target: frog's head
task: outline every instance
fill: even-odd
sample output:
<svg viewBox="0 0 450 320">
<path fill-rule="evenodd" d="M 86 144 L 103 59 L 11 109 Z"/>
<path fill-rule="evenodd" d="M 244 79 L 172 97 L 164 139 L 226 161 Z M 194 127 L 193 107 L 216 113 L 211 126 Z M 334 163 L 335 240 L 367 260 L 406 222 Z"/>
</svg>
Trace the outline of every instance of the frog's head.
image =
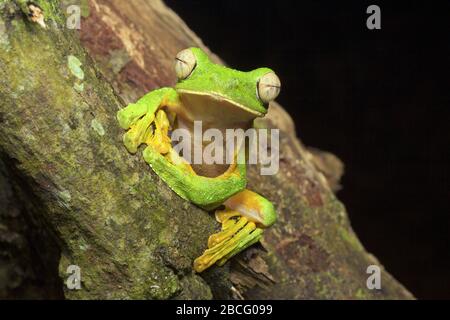
<svg viewBox="0 0 450 320">
<path fill-rule="evenodd" d="M 268 68 L 259 68 L 248 72 L 244 72 L 225 67 L 211 62 L 205 52 L 198 48 L 189 48 L 178 53 L 175 60 L 175 69 L 178 79 L 175 88 L 180 95 L 195 97 L 196 104 L 201 101 L 210 108 L 223 108 L 226 106 L 235 109 L 240 113 L 243 111 L 250 116 L 257 117 L 264 116 L 268 108 L 269 102 L 275 99 L 279 93 L 280 89 L 280 82 L 278 78 L 272 70 Z"/>
</svg>

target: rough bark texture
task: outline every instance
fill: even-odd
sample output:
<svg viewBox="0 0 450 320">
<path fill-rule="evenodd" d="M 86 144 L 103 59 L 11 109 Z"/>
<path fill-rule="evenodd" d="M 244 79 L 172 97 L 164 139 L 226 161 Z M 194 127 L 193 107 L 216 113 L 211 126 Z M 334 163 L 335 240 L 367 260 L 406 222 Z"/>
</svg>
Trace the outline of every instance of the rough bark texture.
<svg viewBox="0 0 450 320">
<path fill-rule="evenodd" d="M 249 167 L 249 187 L 272 200 L 278 209 L 279 222 L 266 232 L 262 244 L 245 251 L 224 267 L 215 267 L 199 275 L 191 271 L 192 260 L 204 251 L 208 235 L 218 227 L 211 215 L 178 197 L 146 165 L 140 154 L 130 156 L 121 143 L 122 132 L 114 116 L 118 109 L 156 87 L 173 85 L 175 81 L 172 65 L 173 56 L 181 49 L 191 46 L 205 47 L 176 14 L 159 1 L 91 1 L 88 7 L 83 1 L 83 18 L 80 32 L 68 30 L 60 7 L 71 1 L 34 1 L 44 12 L 46 29 L 31 20 L 26 2 L 1 0 L 0 6 L 0 149 L 2 160 L 0 175 L 2 211 L 0 217 L 0 297 L 97 298 L 159 298 L 248 298 L 277 299 L 412 298 L 411 294 L 386 272 L 382 270 L 382 290 L 366 289 L 366 266 L 380 263 L 366 252 L 351 229 L 344 207 L 336 198 L 332 190 L 338 188 L 342 165 L 334 156 L 315 150 L 309 152 L 297 139 L 292 121 L 279 105 L 272 106 L 267 119 L 260 121 L 259 126 L 281 128 L 280 172 L 274 176 L 260 176 L 257 167 Z M 63 285 L 68 265 L 79 265 L 82 275 L 82 290 L 69 290 Z M 69 62 L 74 55 L 81 63 L 81 67 Z"/>
</svg>

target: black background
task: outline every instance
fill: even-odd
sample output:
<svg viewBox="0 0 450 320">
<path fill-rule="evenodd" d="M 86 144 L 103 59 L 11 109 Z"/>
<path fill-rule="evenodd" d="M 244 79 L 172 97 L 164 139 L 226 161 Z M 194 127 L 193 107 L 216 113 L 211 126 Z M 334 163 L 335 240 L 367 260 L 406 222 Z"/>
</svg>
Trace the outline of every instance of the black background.
<svg viewBox="0 0 450 320">
<path fill-rule="evenodd" d="M 337 194 L 347 207 L 353 227 L 366 248 L 377 256 L 389 271 L 419 298 L 450 298 L 450 185 L 449 180 L 450 146 L 449 113 L 450 29 L 450 2 L 346 1 L 245 1 L 241 0 L 189 1 L 165 0 L 203 40 L 208 47 L 236 69 L 248 70 L 263 66 L 272 67 L 282 80 L 282 90 L 278 100 L 292 116 L 296 124 L 298 134 L 305 144 L 333 152 L 345 162 L 346 170 L 342 183 L 344 188 Z M 375 3 L 381 7 L 381 30 L 368 30 L 366 26 L 367 6 Z"/>
</svg>

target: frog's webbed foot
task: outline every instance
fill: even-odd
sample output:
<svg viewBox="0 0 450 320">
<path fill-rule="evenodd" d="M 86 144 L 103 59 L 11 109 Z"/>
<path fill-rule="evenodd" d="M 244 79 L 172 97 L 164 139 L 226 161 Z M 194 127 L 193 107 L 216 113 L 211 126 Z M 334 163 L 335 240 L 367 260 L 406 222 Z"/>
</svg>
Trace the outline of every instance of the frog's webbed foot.
<svg viewBox="0 0 450 320">
<path fill-rule="evenodd" d="M 194 270 L 200 273 L 215 263 L 220 266 L 233 256 L 237 254 L 253 244 L 259 241 L 262 236 L 263 228 L 268 227 L 274 223 L 276 219 L 276 213 L 272 203 L 260 195 L 249 190 L 245 189 L 231 197 L 225 202 L 226 210 L 216 210 L 216 218 L 222 225 L 222 230 L 219 232 L 210 236 L 208 240 L 208 248 L 203 254 L 194 261 Z"/>
<path fill-rule="evenodd" d="M 151 124 L 154 120 L 155 116 L 153 112 L 147 112 L 147 106 L 140 104 L 129 104 L 126 108 L 122 109 L 118 112 L 117 117 L 122 128 L 128 130 L 123 136 L 123 141 L 128 151 L 132 153 L 136 153 L 139 146 L 142 143 L 152 134 L 152 129 Z"/>
<path fill-rule="evenodd" d="M 170 88 L 163 88 L 151 92 L 141 98 L 138 102 L 130 104 L 125 108 L 120 110 L 117 114 L 118 121 L 121 127 L 128 130 L 123 137 L 123 141 L 129 152 L 133 153 L 137 152 L 138 147 L 143 143 L 150 145 L 161 154 L 167 154 L 171 146 L 171 142 L 169 136 L 170 124 L 165 111 L 160 107 L 171 106 L 178 104 L 178 98 L 175 91 Z"/>
<path fill-rule="evenodd" d="M 194 268 L 196 272 L 201 272 L 216 263 L 221 267 L 230 258 L 253 244 L 259 241 L 263 233 L 263 229 L 257 227 L 253 221 L 249 221 L 246 217 L 241 216 L 239 212 L 228 209 L 223 210 L 225 211 L 216 211 L 216 218 L 222 225 L 221 231 L 210 236 L 208 240 L 208 248 L 203 254 L 203 255 L 194 260 Z"/>
<path fill-rule="evenodd" d="M 165 112 L 161 109 L 157 111 L 154 123 L 154 128 L 153 133 L 145 137 L 146 139 L 144 142 L 148 145 L 152 146 L 159 153 L 164 155 L 168 153 L 171 149 L 171 138 L 169 137 L 170 123 Z"/>
<path fill-rule="evenodd" d="M 123 141 L 128 150 L 132 153 L 135 153 L 140 144 L 144 143 L 153 147 L 158 152 L 163 155 L 168 153 L 171 147 L 171 141 L 168 133 L 170 128 L 170 124 L 166 114 L 162 109 L 157 111 L 156 116 L 152 113 L 148 113 L 136 121 L 124 135 Z"/>
</svg>

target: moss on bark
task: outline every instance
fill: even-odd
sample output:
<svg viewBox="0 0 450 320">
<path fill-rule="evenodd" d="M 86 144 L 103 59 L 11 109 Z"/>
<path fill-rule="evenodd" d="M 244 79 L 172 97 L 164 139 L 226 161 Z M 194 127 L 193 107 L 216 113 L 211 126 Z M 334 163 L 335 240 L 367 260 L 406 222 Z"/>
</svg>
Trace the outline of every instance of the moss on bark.
<svg viewBox="0 0 450 320">
<path fill-rule="evenodd" d="M 202 211 L 178 198 L 157 178 L 139 156 L 130 156 L 121 143 L 122 133 L 116 122 L 115 114 L 122 104 L 109 85 L 102 77 L 72 31 L 64 28 L 57 9 L 57 1 L 50 1 L 44 8 L 47 29 L 30 21 L 16 3 L 10 1 L 1 3 L 0 10 L 3 48 L 0 52 L 0 93 L 1 151 L 14 160 L 14 166 L 23 177 L 27 185 L 38 198 L 41 206 L 35 214 L 36 219 L 44 221 L 56 238 L 61 254 L 59 269 L 61 279 L 67 279 L 66 269 L 70 265 L 77 265 L 81 268 L 82 290 L 64 290 L 67 298 L 170 298 L 180 293 L 184 287 L 204 286 L 200 299 L 211 296 L 206 285 L 190 268 L 191 261 L 201 253 L 208 234 L 214 229 L 213 219 Z M 81 64 L 77 74 L 71 57 L 75 57 Z M 176 265 L 171 266 L 167 260 Z"/>
</svg>

